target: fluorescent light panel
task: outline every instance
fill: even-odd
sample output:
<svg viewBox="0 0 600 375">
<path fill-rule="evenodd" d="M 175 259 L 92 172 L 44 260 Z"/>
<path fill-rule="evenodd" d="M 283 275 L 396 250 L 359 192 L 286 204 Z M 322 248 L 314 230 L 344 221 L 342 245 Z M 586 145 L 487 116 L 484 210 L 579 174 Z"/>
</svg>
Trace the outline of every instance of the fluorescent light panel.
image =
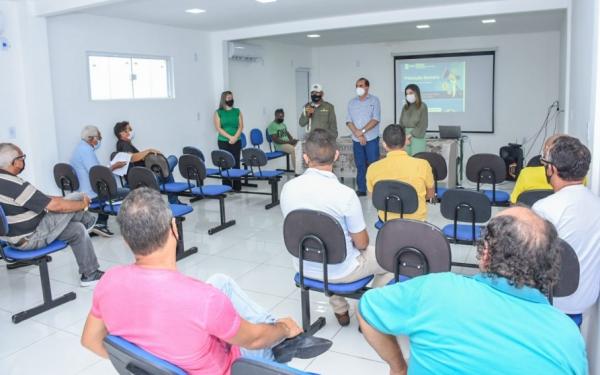
<svg viewBox="0 0 600 375">
<path fill-rule="evenodd" d="M 307 34 L 307 37 L 310 38 L 318 38 L 321 36 L 318 34 Z"/>
<path fill-rule="evenodd" d="M 419 29 L 429 29 L 430 27 L 430 25 L 428 24 L 419 24 L 421 25 L 417 25 L 416 28 Z"/>
<path fill-rule="evenodd" d="M 496 23 L 496 20 L 494 19 L 484 19 L 480 21 L 484 24 L 489 24 Z"/>
<path fill-rule="evenodd" d="M 262 3 L 270 3 L 278 1 L 276 0 L 256 0 L 257 2 Z"/>
<path fill-rule="evenodd" d="M 185 10 L 186 13 L 193 14 L 199 14 L 204 13 L 207 11 L 202 9 L 196 8 L 191 8 L 193 9 L 189 9 Z"/>
</svg>

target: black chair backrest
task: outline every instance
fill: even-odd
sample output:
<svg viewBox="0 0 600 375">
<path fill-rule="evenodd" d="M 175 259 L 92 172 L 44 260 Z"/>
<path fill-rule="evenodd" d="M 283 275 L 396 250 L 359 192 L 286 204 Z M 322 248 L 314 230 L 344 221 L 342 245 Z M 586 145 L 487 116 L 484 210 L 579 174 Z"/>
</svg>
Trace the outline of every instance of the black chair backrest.
<svg viewBox="0 0 600 375">
<path fill-rule="evenodd" d="M 120 375 L 181 375 L 186 373 L 183 370 L 167 362 L 162 360 L 131 343 L 124 340 L 119 337 L 109 336 L 104 339 L 104 346 L 107 351 L 111 362 Z"/>
<path fill-rule="evenodd" d="M 180 174 L 189 181 L 195 181 L 199 186 L 206 177 L 206 168 L 201 158 L 195 155 L 191 154 L 183 154 L 179 159 L 179 163 L 178 163 Z"/>
<path fill-rule="evenodd" d="M 70 164 L 66 163 L 59 163 L 54 166 L 53 173 L 56 184 L 61 191 L 64 197 L 66 191 L 73 192 L 79 189 L 80 186 L 78 178 L 74 169 Z"/>
<path fill-rule="evenodd" d="M 521 203 L 530 207 L 536 202 L 541 199 L 545 198 L 554 193 L 552 189 L 542 189 L 538 190 L 531 190 L 522 192 L 517 198 L 517 203 Z"/>
<path fill-rule="evenodd" d="M 118 152 L 117 151 L 113 151 L 110 155 L 110 160 L 112 161 Z"/>
<path fill-rule="evenodd" d="M 117 195 L 117 185 L 115 180 L 111 171 L 108 167 L 98 165 L 91 168 L 89 173 L 90 177 L 90 182 L 92 189 L 98 196 L 101 200 L 102 199 L 108 200 Z"/>
<path fill-rule="evenodd" d="M 376 244 L 376 258 L 379 265 L 396 276 L 401 275 L 412 277 L 438 272 L 449 272 L 451 267 L 451 253 L 450 244 L 440 229 L 428 223 L 414 220 L 400 219 L 386 222 L 377 235 Z"/>
<path fill-rule="evenodd" d="M 541 159 L 541 155 L 537 155 L 533 157 L 532 157 L 527 164 L 526 167 L 529 167 L 542 166 Z"/>
<path fill-rule="evenodd" d="M 433 175 L 435 180 L 438 181 L 444 180 L 447 176 L 447 165 L 445 159 L 439 154 L 431 152 L 421 152 L 414 155 L 415 158 L 423 159 L 428 161 L 432 169 Z"/>
<path fill-rule="evenodd" d="M 234 361 L 231 371 L 231 375 L 297 375 L 302 372 L 288 367 L 282 364 L 274 363 L 266 363 L 265 361 L 241 357 Z"/>
<path fill-rule="evenodd" d="M 478 183 L 495 184 L 505 181 L 506 175 L 506 165 L 504 161 L 500 156 L 493 154 L 475 154 L 468 159 L 466 167 L 466 176 L 469 181 Z"/>
<path fill-rule="evenodd" d="M 268 160 L 265 153 L 261 150 L 257 148 L 248 148 L 241 151 L 245 162 L 248 166 L 255 167 L 261 167 L 267 165 Z"/>
<path fill-rule="evenodd" d="M 235 159 L 233 155 L 229 152 L 225 150 L 215 150 L 211 152 L 211 158 L 214 165 L 221 169 L 229 169 L 235 167 Z"/>
<path fill-rule="evenodd" d="M 187 146 L 183 148 L 182 152 L 183 154 L 187 154 L 194 155 L 198 157 L 199 157 L 204 163 L 205 159 L 204 155 L 201 150 L 195 147 L 189 146 Z"/>
<path fill-rule="evenodd" d="M 374 187 L 372 199 L 374 207 L 385 212 L 385 219 L 387 222 L 387 213 L 389 212 L 396 213 L 401 215 L 414 213 L 418 208 L 418 198 L 415 188 L 406 183 L 394 180 L 383 180 L 376 183 Z"/>
<path fill-rule="evenodd" d="M 286 217 L 284 221 L 284 242 L 289 253 L 296 258 L 302 257 L 304 260 L 329 264 L 338 264 L 343 262 L 346 257 L 346 241 L 343 229 L 338 221 L 330 215 L 326 213 L 318 211 L 301 209 L 290 212 Z"/>
<path fill-rule="evenodd" d="M 452 220 L 456 219 L 465 222 L 472 222 L 474 217 L 476 223 L 482 223 L 488 221 L 491 216 L 491 202 L 484 193 L 471 190 L 461 189 L 449 189 L 444 195 L 441 205 L 441 213 L 444 218 Z"/>
<path fill-rule="evenodd" d="M 560 243 L 559 242 L 561 257 L 561 262 L 559 280 L 552 290 L 552 297 L 565 297 L 574 293 L 577 289 L 579 285 L 580 267 L 577 255 L 574 250 L 566 241 L 559 239 Z"/>
<path fill-rule="evenodd" d="M 150 169 L 153 172 L 162 180 L 166 180 L 170 174 L 169 165 L 167 160 L 164 155 L 160 154 L 148 154 L 144 160 L 146 168 Z"/>
<path fill-rule="evenodd" d="M 161 190 L 157 181 L 155 173 L 147 168 L 143 167 L 134 167 L 130 169 L 128 175 L 128 179 L 129 185 L 131 189 L 135 189 L 141 187 L 146 187 L 159 191 Z"/>
</svg>

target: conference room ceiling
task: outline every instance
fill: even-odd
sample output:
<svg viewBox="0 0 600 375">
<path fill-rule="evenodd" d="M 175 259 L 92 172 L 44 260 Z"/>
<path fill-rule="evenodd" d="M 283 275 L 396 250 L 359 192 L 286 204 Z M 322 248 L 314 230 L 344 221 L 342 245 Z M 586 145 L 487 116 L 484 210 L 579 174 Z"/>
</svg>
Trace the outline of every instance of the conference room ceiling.
<svg viewBox="0 0 600 375">
<path fill-rule="evenodd" d="M 313 33 L 319 34 L 320 38 L 307 38 L 307 32 L 302 33 L 272 36 L 258 39 L 275 41 L 281 43 L 315 47 L 345 44 L 360 44 L 386 42 L 392 42 L 461 37 L 540 32 L 553 31 L 560 31 L 566 15 L 564 10 L 509 14 L 494 16 L 486 16 L 485 19 L 493 18 L 496 22 L 492 24 L 483 24 L 481 21 L 484 17 L 458 18 L 420 22 L 411 22 L 405 23 L 320 31 L 315 29 Z M 425 23 L 429 25 L 429 29 L 417 29 L 416 25 Z"/>
<path fill-rule="evenodd" d="M 269 3 L 260 3 L 254 0 L 130 0 L 84 10 L 89 14 L 134 20 L 143 22 L 210 31 L 221 30 L 334 16 L 358 14 L 369 12 L 385 11 L 480 2 L 493 0 L 279 0 Z M 184 10 L 196 8 L 207 11 L 201 14 L 188 14 Z"/>
</svg>

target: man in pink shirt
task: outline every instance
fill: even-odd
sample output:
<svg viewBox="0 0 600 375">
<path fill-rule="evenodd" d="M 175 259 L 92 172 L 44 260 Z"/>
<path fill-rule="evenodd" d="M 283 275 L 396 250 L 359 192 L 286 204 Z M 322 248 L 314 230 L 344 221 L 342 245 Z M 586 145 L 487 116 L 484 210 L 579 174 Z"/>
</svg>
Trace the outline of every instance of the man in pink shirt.
<svg viewBox="0 0 600 375">
<path fill-rule="evenodd" d="M 169 207 L 157 192 L 146 188 L 140 188 L 131 192 L 123 202 L 117 219 L 123 236 L 136 258 L 135 264 L 113 268 L 104 275 L 94 291 L 93 304 L 82 334 L 82 345 L 106 359 L 108 355 L 103 345 L 103 339 L 108 334 L 120 336 L 149 352 L 180 367 L 190 374 L 229 374 L 233 361 L 241 356 L 252 356 L 286 362 L 293 357 L 310 358 L 321 354 L 332 345 L 329 340 L 300 335 L 303 331 L 291 318 L 275 319 L 265 310 L 254 303 L 232 279 L 224 275 L 215 275 L 205 283 L 178 272 L 176 266 L 177 229 Z"/>
</svg>

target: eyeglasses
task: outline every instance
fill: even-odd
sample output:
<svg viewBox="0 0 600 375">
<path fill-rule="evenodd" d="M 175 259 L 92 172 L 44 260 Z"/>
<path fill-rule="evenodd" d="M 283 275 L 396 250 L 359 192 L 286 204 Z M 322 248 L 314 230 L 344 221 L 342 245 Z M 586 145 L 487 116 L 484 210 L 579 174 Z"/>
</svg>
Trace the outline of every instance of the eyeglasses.
<svg viewBox="0 0 600 375">
<path fill-rule="evenodd" d="M 18 160 L 25 160 L 26 158 L 26 154 L 21 155 L 16 157 L 12 160 L 11 164 L 17 161 Z"/>
<path fill-rule="evenodd" d="M 540 163 L 543 165 L 553 165 L 553 162 L 550 161 L 542 157 L 540 159 Z"/>
</svg>

